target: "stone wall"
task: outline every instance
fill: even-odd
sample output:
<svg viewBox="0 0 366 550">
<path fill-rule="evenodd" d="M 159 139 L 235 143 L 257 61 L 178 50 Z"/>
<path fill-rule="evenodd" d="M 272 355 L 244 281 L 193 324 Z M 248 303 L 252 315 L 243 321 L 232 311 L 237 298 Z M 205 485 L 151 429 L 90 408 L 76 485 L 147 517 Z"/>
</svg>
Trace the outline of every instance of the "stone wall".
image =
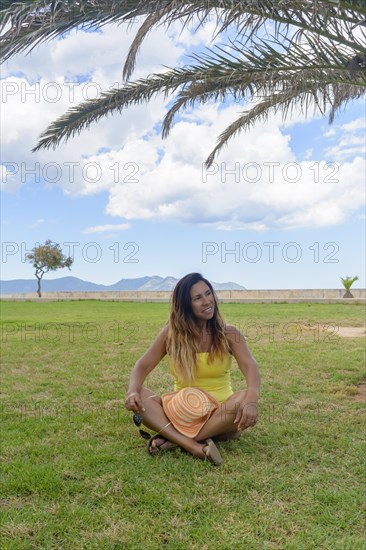
<svg viewBox="0 0 366 550">
<path fill-rule="evenodd" d="M 276 290 L 237 290 L 217 291 L 217 295 L 220 302 L 245 302 L 249 303 L 264 302 L 276 302 L 280 301 L 289 302 L 338 302 L 351 303 L 356 301 L 360 301 L 364 302 L 366 298 L 366 289 L 351 289 L 354 299 L 343 299 L 345 289 L 280 289 Z M 77 300 L 99 300 L 122 301 L 155 302 L 170 302 L 171 291 L 107 291 L 103 292 L 44 292 L 40 300 L 35 293 L 19 294 L 5 294 L 0 297 L 3 300 L 13 300 L 17 301 L 30 300 L 40 301 Z"/>
</svg>

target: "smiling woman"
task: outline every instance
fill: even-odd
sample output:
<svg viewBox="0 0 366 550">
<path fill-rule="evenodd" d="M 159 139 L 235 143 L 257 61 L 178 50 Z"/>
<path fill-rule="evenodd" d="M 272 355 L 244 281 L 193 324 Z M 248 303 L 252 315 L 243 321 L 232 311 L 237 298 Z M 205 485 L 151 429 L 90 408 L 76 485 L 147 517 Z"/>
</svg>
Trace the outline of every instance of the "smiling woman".
<svg viewBox="0 0 366 550">
<path fill-rule="evenodd" d="M 174 289 L 169 320 L 148 350 L 136 363 L 132 371 L 125 406 L 135 413 L 134 420 L 137 425 L 143 424 L 158 433 L 148 441 L 148 453 L 153 455 L 178 445 L 194 456 L 209 460 L 218 466 L 223 461 L 212 437 L 220 441 L 238 438 L 243 430 L 254 425 L 257 421 L 260 380 L 258 366 L 251 354 L 243 336 L 236 328 L 225 324 L 219 312 L 216 296 L 210 282 L 199 273 L 191 273 L 182 278 Z M 143 386 L 145 379 L 167 353 L 175 383 L 174 392 L 159 396 Z M 230 372 L 232 355 L 246 379 L 247 389 L 234 393 L 231 387 Z"/>
</svg>

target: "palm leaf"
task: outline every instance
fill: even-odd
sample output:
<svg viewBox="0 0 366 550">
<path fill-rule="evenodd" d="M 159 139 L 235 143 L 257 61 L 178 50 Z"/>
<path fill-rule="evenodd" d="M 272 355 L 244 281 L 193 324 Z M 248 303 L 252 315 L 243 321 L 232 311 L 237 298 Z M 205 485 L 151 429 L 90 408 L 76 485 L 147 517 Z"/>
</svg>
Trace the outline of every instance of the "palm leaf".
<svg viewBox="0 0 366 550">
<path fill-rule="evenodd" d="M 311 40 L 308 51 L 302 46 L 293 44 L 288 39 L 287 48 L 280 51 L 264 41 L 258 42 L 256 52 L 243 52 L 239 44 L 233 45 L 229 52 L 220 47 L 192 57 L 196 64 L 179 69 L 175 69 L 128 84 L 120 89 L 112 89 L 96 100 L 90 100 L 72 109 L 53 123 L 44 133 L 35 149 L 54 147 L 62 141 L 80 132 L 102 117 L 115 112 L 120 112 L 131 105 L 149 101 L 155 94 L 164 93 L 166 98 L 181 88 L 163 122 L 163 137 L 167 137 L 177 113 L 197 103 L 203 103 L 210 100 L 224 100 L 231 96 L 237 102 L 262 98 L 259 104 L 244 114 L 220 135 L 218 144 L 209 158 L 213 162 L 213 156 L 235 135 L 240 131 L 248 128 L 256 121 L 269 116 L 270 112 L 277 112 L 281 107 L 284 119 L 295 106 L 299 106 L 306 111 L 311 108 L 310 98 L 315 104 L 315 108 L 324 113 L 327 107 L 332 104 L 332 91 L 336 85 L 338 89 L 351 88 L 353 97 L 360 97 L 364 92 L 366 85 L 365 75 L 361 70 L 352 75 L 348 67 L 349 53 L 347 48 L 334 49 L 333 45 L 325 43 L 318 52 L 313 52 Z M 343 97 L 337 108 L 347 99 Z"/>
<path fill-rule="evenodd" d="M 344 278 L 341 277 L 341 280 L 345 290 L 349 292 L 351 287 L 355 281 L 359 280 L 359 277 L 357 276 L 350 278 L 352 277 L 348 276 Z"/>
<path fill-rule="evenodd" d="M 250 1 L 234 2 L 230 0 L 226 2 L 180 2 L 178 7 L 173 8 L 174 3 L 170 3 L 151 17 L 146 20 L 135 37 L 129 52 L 124 69 L 125 78 L 130 78 L 136 60 L 136 56 L 142 42 L 148 33 L 157 22 L 171 24 L 178 19 L 183 20 L 185 25 L 194 22 L 194 16 L 198 18 L 201 26 L 207 20 L 214 9 L 217 20 L 217 26 L 216 35 L 222 33 L 230 27 L 236 27 L 236 38 L 246 36 L 248 42 L 258 35 L 269 20 L 275 23 L 274 36 L 282 34 L 287 37 L 290 32 L 297 28 L 297 32 L 293 37 L 293 41 L 299 41 L 305 32 L 311 32 L 318 36 L 324 37 L 355 49 L 360 52 L 364 52 L 364 48 L 361 44 L 355 48 L 354 41 L 346 38 L 350 33 L 345 31 L 345 25 L 352 29 L 360 25 L 365 21 L 366 9 L 363 2 L 354 2 L 350 11 L 350 2 L 306 2 L 302 1 L 281 3 L 277 1 L 268 1 L 254 2 Z M 337 3 L 337 9 L 333 6 Z"/>
<path fill-rule="evenodd" d="M 2 60 L 22 51 L 29 51 L 46 40 L 53 39 L 75 28 L 99 28 L 110 23 L 130 22 L 141 16 L 145 18 L 132 44 L 124 69 L 124 78 L 129 78 L 133 70 L 137 54 L 142 42 L 153 27 L 160 24 L 168 26 L 179 20 L 183 26 L 195 23 L 202 26 L 213 15 L 216 19 L 216 34 L 224 33 L 229 28 L 234 30 L 228 47 L 211 50 L 192 56 L 192 65 L 181 69 L 175 68 L 103 93 L 99 99 L 87 101 L 71 109 L 47 128 L 34 150 L 56 146 L 62 141 L 80 132 L 102 117 L 123 110 L 131 105 L 149 101 L 154 95 L 162 93 L 167 97 L 178 92 L 163 122 L 163 138 L 168 135 L 177 113 L 195 104 L 213 100 L 225 101 L 229 96 L 238 102 L 255 101 L 255 106 L 241 114 L 219 137 L 218 143 L 206 162 L 212 163 L 215 156 L 230 139 L 259 120 L 265 120 L 273 112 L 281 111 L 284 118 L 297 106 L 306 112 L 314 108 L 324 114 L 329 107 L 331 123 L 337 111 L 351 100 L 363 96 L 366 88 L 364 69 L 366 56 L 364 29 L 366 17 L 366 6 L 364 0 L 319 0 L 311 2 L 304 0 L 285 1 L 265 0 L 260 2 L 223 0 L 199 2 L 195 0 L 186 1 L 162 0 L 135 1 L 125 0 L 115 2 L 88 0 L 8 2 L 0 0 Z M 264 42 L 260 37 L 269 21 L 273 23 L 272 36 Z M 354 33 L 355 27 L 362 32 Z"/>
<path fill-rule="evenodd" d="M 62 35 L 76 28 L 90 29 L 95 28 L 100 28 L 107 24 L 133 20 L 139 16 L 149 13 L 149 2 L 139 2 L 128 0 L 109 2 L 105 0 L 94 1 L 90 0 L 80 0 L 76 2 L 70 0 L 62 1 L 29 0 L 25 2 L 4 2 L 4 8 L 0 10 L 1 20 L 1 60 L 5 61 L 14 55 L 23 51 L 32 51 L 35 47 L 44 42 Z"/>
<path fill-rule="evenodd" d="M 56 147 L 63 139 L 67 139 L 79 133 L 84 129 L 89 127 L 92 123 L 97 121 L 102 117 L 112 113 L 119 112 L 131 105 L 147 102 L 156 94 L 163 93 L 167 96 L 170 93 L 174 92 L 180 85 L 184 84 L 187 77 L 186 73 L 180 69 L 174 69 L 174 70 L 161 74 L 152 75 L 149 79 L 143 79 L 128 84 L 122 88 L 114 88 L 104 93 L 97 99 L 84 102 L 77 106 L 72 108 L 50 125 L 41 136 L 38 145 L 32 150 L 35 151 L 44 148 Z"/>
<path fill-rule="evenodd" d="M 328 31 L 332 25 L 339 39 L 346 40 L 341 30 L 341 23 L 349 21 L 354 26 L 362 25 L 366 17 L 366 8 L 364 0 L 345 1 L 317 0 L 310 2 L 303 0 L 279 3 L 278 0 L 260 0 L 262 2 L 222 0 L 199 2 L 195 0 L 178 2 L 169 0 L 125 0 L 110 2 L 103 0 L 80 0 L 76 2 L 69 0 L 58 1 L 36 0 L 28 0 L 21 2 L 2 1 L 0 5 L 1 25 L 2 60 L 6 60 L 15 54 L 26 50 L 30 51 L 36 46 L 78 27 L 91 28 L 100 28 L 108 23 L 119 23 L 123 21 L 133 21 L 140 16 L 149 16 L 149 21 L 144 23 L 146 29 L 139 34 L 134 43 L 125 69 L 126 73 L 133 64 L 133 58 L 139 48 L 141 41 L 151 27 L 159 22 L 169 25 L 180 19 L 186 25 L 198 20 L 202 25 L 214 14 L 218 21 L 218 33 L 222 32 L 230 26 L 235 25 L 239 36 L 249 33 L 249 37 L 255 36 L 269 19 L 279 25 L 275 27 L 275 32 L 280 29 L 289 33 L 294 27 L 299 28 L 301 34 L 308 31 L 331 38 Z M 10 23 L 10 29 L 6 30 Z"/>
</svg>

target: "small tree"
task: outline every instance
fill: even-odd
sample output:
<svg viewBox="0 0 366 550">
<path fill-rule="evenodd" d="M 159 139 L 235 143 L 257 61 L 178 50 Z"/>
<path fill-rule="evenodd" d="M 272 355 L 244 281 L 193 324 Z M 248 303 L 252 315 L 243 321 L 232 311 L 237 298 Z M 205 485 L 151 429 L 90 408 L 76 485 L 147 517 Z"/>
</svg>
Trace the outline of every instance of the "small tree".
<svg viewBox="0 0 366 550">
<path fill-rule="evenodd" d="M 341 280 L 346 292 L 343 297 L 344 298 L 352 298 L 354 297 L 350 291 L 350 289 L 353 283 L 359 279 L 358 275 L 352 278 L 348 276 L 344 278 L 341 277 Z"/>
<path fill-rule="evenodd" d="M 73 258 L 64 256 L 61 248 L 58 243 L 54 243 L 48 239 L 43 245 L 39 245 L 32 249 L 32 253 L 26 255 L 26 259 L 33 264 L 35 270 L 35 275 L 38 281 L 37 295 L 41 298 L 41 280 L 44 274 L 50 271 L 54 271 L 58 269 L 67 267 L 69 269 L 73 262 Z"/>
</svg>

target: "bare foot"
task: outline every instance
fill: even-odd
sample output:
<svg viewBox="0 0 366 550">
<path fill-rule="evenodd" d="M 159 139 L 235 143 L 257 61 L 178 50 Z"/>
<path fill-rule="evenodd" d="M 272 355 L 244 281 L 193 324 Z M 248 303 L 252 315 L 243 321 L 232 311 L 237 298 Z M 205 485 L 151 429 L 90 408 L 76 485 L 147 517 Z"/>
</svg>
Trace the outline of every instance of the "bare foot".
<svg viewBox="0 0 366 550">
<path fill-rule="evenodd" d="M 148 453 L 152 455 L 160 454 L 158 453 L 161 451 L 166 451 L 177 447 L 177 445 L 176 444 L 171 442 L 162 436 L 158 435 L 156 435 L 149 440 L 148 445 Z"/>
</svg>

